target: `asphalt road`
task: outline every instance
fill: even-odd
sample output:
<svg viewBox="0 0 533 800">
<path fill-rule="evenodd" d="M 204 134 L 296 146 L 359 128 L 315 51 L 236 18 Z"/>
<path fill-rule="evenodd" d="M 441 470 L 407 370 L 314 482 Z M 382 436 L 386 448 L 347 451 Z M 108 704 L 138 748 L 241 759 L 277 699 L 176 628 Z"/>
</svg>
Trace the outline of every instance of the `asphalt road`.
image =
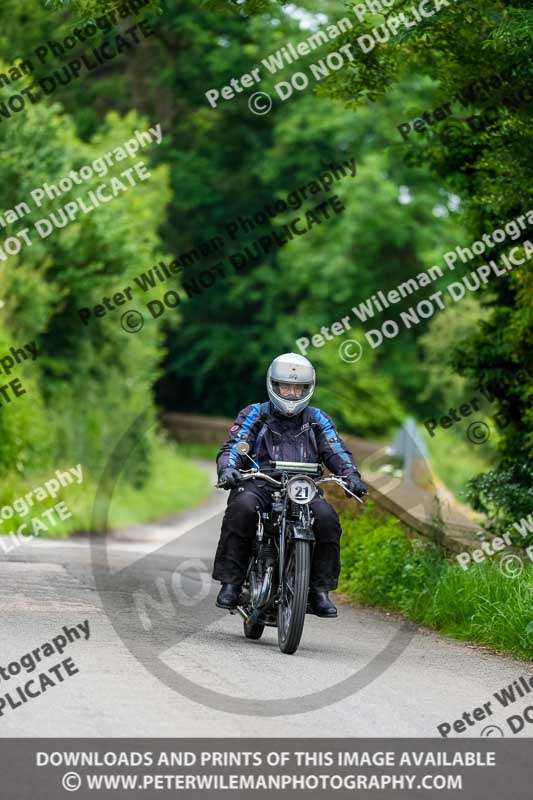
<svg viewBox="0 0 533 800">
<path fill-rule="evenodd" d="M 308 615 L 300 649 L 293 657 L 280 654 L 275 629 L 267 629 L 259 642 L 245 640 L 240 619 L 213 607 L 218 585 L 211 582 L 210 572 L 226 495 L 218 491 L 203 507 L 160 523 L 125 530 L 96 545 L 86 536 L 65 541 L 35 540 L 21 546 L 0 559 L 1 643 L 0 666 L 5 666 L 60 634 L 62 628 L 89 620 L 90 638 L 69 643 L 60 658 L 71 657 L 80 671 L 16 708 L 4 707 L 0 722 L 0 736 L 372 736 L 417 737 L 438 736 L 437 726 L 491 701 L 493 714 L 456 735 L 479 736 L 490 724 L 499 726 L 507 737 L 512 735 L 505 720 L 533 703 L 533 692 L 504 710 L 491 695 L 516 679 L 531 674 L 531 665 L 450 640 L 382 612 L 339 603 L 339 619 L 323 621 Z M 2 695 L 38 673 L 0 681 Z M 54 665 L 61 659 L 50 655 L 38 669 Z M 533 725 L 527 724 L 520 735 L 533 735 Z"/>
</svg>

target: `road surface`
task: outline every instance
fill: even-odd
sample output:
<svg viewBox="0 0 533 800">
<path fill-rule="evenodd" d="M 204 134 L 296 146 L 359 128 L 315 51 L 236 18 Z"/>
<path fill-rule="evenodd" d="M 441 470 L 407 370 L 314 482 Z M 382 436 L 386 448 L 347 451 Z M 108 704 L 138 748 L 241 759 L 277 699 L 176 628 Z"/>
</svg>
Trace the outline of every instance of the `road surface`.
<svg viewBox="0 0 533 800">
<path fill-rule="evenodd" d="M 439 736 L 436 727 L 492 700 L 493 715 L 468 727 L 461 736 L 478 736 L 491 724 L 511 736 L 504 719 L 528 705 L 527 695 L 508 709 L 500 708 L 491 695 L 521 676 L 531 676 L 530 664 L 489 653 L 405 623 L 399 616 L 340 603 L 338 620 L 321 620 L 308 615 L 300 649 L 293 657 L 280 654 L 274 629 L 267 629 L 258 643 L 243 638 L 241 619 L 213 607 L 218 586 L 209 577 L 226 495 L 217 491 L 201 508 L 158 523 L 123 530 L 95 546 L 87 536 L 66 541 L 34 540 L 3 556 L 0 562 L 1 628 L 1 665 L 6 666 L 61 633 L 61 628 L 89 621 L 90 637 L 69 642 L 61 658 L 71 657 L 79 671 L 16 708 L 5 707 L 0 718 L 1 736 L 175 736 L 288 736 L 416 737 Z M 36 675 L 39 671 L 0 681 L 2 694 Z M 59 658 L 48 657 L 38 668 L 47 668 Z M 520 735 L 532 735 L 533 725 L 527 723 Z"/>
</svg>

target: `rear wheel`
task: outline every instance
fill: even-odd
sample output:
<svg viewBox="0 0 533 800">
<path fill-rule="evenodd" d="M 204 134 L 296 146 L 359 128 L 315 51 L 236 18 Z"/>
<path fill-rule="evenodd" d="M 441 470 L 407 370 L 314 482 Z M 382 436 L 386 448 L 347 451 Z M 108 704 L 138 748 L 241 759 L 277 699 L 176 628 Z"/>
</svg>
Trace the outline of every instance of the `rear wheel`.
<svg viewBox="0 0 533 800">
<path fill-rule="evenodd" d="M 286 654 L 293 654 L 298 648 L 302 634 L 305 620 L 311 561 L 311 542 L 301 539 L 295 539 L 290 547 L 285 565 L 284 584 L 284 594 L 278 607 L 278 642 L 281 651 Z"/>
</svg>

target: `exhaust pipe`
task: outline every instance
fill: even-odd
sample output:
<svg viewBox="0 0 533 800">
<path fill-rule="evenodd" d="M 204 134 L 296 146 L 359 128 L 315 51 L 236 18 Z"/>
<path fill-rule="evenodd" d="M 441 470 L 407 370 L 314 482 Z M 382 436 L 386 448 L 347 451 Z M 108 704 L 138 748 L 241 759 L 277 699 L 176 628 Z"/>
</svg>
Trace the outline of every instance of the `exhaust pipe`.
<svg viewBox="0 0 533 800">
<path fill-rule="evenodd" d="M 246 612 L 242 606 L 237 606 L 237 610 L 246 622 L 247 621 L 250 619 L 250 615 L 246 613 Z"/>
</svg>

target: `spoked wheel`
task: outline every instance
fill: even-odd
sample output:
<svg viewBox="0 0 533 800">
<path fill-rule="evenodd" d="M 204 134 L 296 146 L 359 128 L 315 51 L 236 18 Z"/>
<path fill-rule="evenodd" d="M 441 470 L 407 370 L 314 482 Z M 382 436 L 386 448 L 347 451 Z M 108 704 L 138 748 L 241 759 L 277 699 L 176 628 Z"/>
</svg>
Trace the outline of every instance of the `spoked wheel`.
<svg viewBox="0 0 533 800">
<path fill-rule="evenodd" d="M 281 651 L 286 654 L 292 654 L 298 649 L 303 630 L 306 612 L 311 560 L 311 543 L 305 540 L 295 539 L 291 548 L 285 566 L 285 573 L 284 577 L 285 591 L 278 608 L 278 642 Z"/>
<path fill-rule="evenodd" d="M 248 574 L 250 600 L 251 602 L 248 610 L 251 611 L 253 606 L 257 601 L 260 591 L 260 581 L 255 568 L 255 561 L 252 556 Z M 252 640 L 257 640 L 261 638 L 265 626 L 259 623 L 250 622 L 244 621 L 243 626 L 245 637 Z"/>
</svg>

